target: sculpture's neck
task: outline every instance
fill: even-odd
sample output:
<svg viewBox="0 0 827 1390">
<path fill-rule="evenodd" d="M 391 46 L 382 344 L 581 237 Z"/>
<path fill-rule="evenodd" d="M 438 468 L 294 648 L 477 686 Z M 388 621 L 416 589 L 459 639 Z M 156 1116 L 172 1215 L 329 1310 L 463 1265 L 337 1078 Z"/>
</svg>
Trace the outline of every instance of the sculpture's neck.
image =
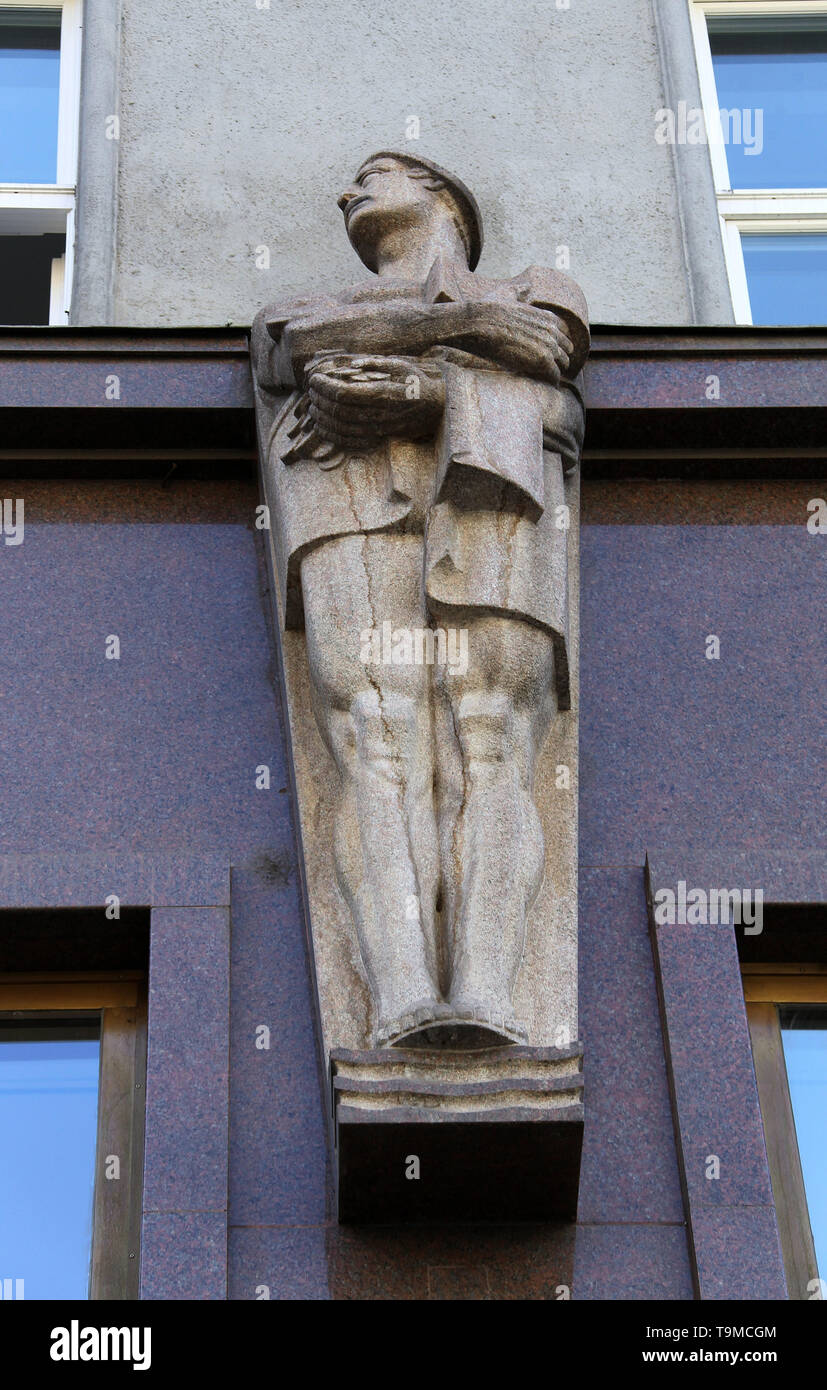
<svg viewBox="0 0 827 1390">
<path fill-rule="evenodd" d="M 409 227 L 390 230 L 381 240 L 375 250 L 376 272 L 379 277 L 405 280 L 421 283 L 425 281 L 435 261 L 440 258 L 446 266 L 456 266 L 457 270 L 468 271 L 467 259 L 461 239 L 453 223 L 441 219 L 429 227 L 417 228 L 414 235 Z"/>
</svg>

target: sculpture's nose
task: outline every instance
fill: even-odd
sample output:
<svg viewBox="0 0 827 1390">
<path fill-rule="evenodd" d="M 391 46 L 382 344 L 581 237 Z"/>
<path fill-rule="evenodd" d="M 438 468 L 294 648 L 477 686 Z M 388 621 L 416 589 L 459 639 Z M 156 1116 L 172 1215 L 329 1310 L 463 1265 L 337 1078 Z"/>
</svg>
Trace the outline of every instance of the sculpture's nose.
<svg viewBox="0 0 827 1390">
<path fill-rule="evenodd" d="M 357 185 L 351 185 L 342 192 L 337 201 L 337 204 L 341 211 L 344 212 L 348 204 L 356 197 L 360 190 Z"/>
</svg>

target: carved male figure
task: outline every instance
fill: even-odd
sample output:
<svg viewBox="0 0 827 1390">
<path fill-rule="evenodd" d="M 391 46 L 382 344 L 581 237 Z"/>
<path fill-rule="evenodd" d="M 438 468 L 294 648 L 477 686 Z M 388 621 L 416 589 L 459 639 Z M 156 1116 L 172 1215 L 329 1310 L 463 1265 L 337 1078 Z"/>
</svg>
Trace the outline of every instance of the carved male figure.
<svg viewBox="0 0 827 1390">
<path fill-rule="evenodd" d="M 476 1046 L 524 1039 L 511 1003 L 530 911 L 543 875 L 543 837 L 533 797 L 534 766 L 557 709 L 568 705 L 565 472 L 577 466 L 584 414 L 578 376 L 588 349 L 587 315 L 580 290 L 567 276 L 535 266 L 511 280 L 487 280 L 473 274 L 483 244 L 480 211 L 465 185 L 430 160 L 384 151 L 367 159 L 339 200 L 350 242 L 376 279 L 344 293 L 299 300 L 263 310 L 253 328 L 254 362 L 264 439 L 283 615 L 287 627 L 304 627 L 317 722 L 340 778 L 334 849 L 338 884 L 349 906 L 375 1007 L 374 1040 L 379 1045 Z M 452 628 L 467 634 L 468 663 L 366 662 L 364 636 L 391 622 L 394 631 Z M 287 387 L 294 392 L 280 412 L 275 396 Z"/>
</svg>

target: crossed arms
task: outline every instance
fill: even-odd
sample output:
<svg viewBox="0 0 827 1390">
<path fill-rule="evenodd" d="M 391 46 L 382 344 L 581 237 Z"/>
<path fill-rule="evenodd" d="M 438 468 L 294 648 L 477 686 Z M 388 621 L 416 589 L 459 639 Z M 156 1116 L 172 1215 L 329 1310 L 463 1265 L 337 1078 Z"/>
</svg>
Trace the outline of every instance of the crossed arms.
<svg viewBox="0 0 827 1390">
<path fill-rule="evenodd" d="M 431 304 L 399 299 L 351 304 L 328 300 L 287 306 L 280 314 L 264 311 L 255 324 L 254 335 L 260 367 L 269 359 L 263 376 L 275 385 L 296 385 L 307 390 L 317 435 L 336 444 L 358 446 L 384 435 L 423 437 L 435 431 L 444 406 L 444 383 L 438 360 L 438 348 L 459 350 L 495 367 L 534 379 L 540 387 L 550 430 L 559 429 L 560 404 L 556 388 L 569 368 L 573 347 L 561 318 L 551 311 L 523 303 L 488 300 Z"/>
</svg>

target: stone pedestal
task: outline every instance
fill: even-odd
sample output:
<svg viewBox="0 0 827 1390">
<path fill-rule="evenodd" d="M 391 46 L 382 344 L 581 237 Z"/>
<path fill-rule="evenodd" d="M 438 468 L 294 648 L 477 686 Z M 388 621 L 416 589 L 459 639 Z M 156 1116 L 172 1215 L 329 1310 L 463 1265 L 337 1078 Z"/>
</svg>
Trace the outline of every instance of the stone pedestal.
<svg viewBox="0 0 827 1390">
<path fill-rule="evenodd" d="M 335 1138 L 338 1216 L 341 1222 L 524 1221 L 575 1219 L 583 1126 L 581 1050 L 578 1044 L 565 1048 L 508 1047 L 467 1054 L 395 1049 L 362 1052 L 337 1049 L 331 1053 L 331 1085 Z"/>
</svg>

